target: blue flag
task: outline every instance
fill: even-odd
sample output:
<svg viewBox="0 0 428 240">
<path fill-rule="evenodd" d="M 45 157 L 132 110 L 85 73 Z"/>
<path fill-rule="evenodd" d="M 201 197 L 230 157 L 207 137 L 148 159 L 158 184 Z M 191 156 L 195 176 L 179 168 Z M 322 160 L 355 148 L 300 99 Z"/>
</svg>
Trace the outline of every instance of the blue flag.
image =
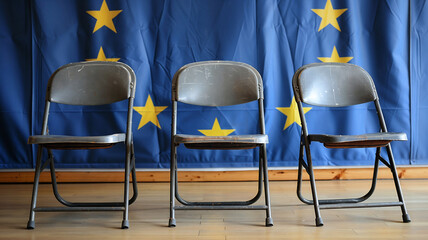
<svg viewBox="0 0 428 240">
<path fill-rule="evenodd" d="M 195 61 L 226 60 L 249 63 L 261 73 L 264 83 L 266 129 L 270 139 L 267 147 L 269 167 L 297 166 L 301 126 L 291 85 L 292 76 L 299 67 L 313 62 L 346 62 L 358 65 L 367 70 L 374 79 L 389 131 L 407 133 L 409 141 L 392 144 L 397 164 L 428 164 L 428 139 L 425 135 L 425 107 L 428 103 L 424 93 L 426 50 L 427 8 L 422 0 L 406 1 L 384 0 L 308 0 L 302 1 L 282 0 L 225 0 L 209 1 L 187 0 L 84 0 L 68 1 L 44 0 L 0 1 L 0 45 L 2 49 L 0 60 L 3 87 L 0 91 L 0 122 L 3 130 L 0 136 L 0 168 L 30 168 L 34 166 L 36 148 L 26 144 L 26 139 L 33 134 L 40 134 L 47 82 L 51 74 L 59 67 L 70 62 L 87 61 L 119 61 L 131 65 L 137 76 L 137 87 L 134 105 L 133 130 L 137 168 L 168 168 L 170 159 L 171 95 L 171 81 L 174 74 L 181 66 Z M 179 104 L 179 133 L 206 135 L 228 135 L 256 133 L 258 120 L 256 102 L 232 107 L 207 108 Z M 93 135 L 124 131 L 126 103 L 119 103 L 112 106 L 87 107 L 53 106 L 49 121 L 51 134 Z M 379 131 L 373 105 L 363 105 L 329 110 L 319 107 L 303 106 L 310 132 L 316 133 L 325 130 L 330 133 L 356 134 Z M 180 146 L 178 163 L 180 167 L 195 168 L 215 167 L 220 168 L 258 166 L 258 158 L 254 158 L 252 150 L 228 151 L 191 151 Z M 123 165 L 123 146 L 116 146 L 108 150 L 54 152 L 60 160 L 55 164 L 61 168 L 117 168 Z M 314 164 L 318 166 L 334 166 L 373 165 L 375 150 L 329 150 L 321 146 L 313 148 Z"/>
<path fill-rule="evenodd" d="M 31 11 L 29 1 L 19 0 L 17 1 L 0 1 L 0 70 L 1 74 L 0 81 L 0 145 L 0 168 L 25 168 L 32 167 L 32 160 L 31 148 L 27 146 L 26 142 L 29 135 L 31 135 L 32 107 L 32 63 L 31 40 L 32 36 L 31 23 Z"/>
</svg>

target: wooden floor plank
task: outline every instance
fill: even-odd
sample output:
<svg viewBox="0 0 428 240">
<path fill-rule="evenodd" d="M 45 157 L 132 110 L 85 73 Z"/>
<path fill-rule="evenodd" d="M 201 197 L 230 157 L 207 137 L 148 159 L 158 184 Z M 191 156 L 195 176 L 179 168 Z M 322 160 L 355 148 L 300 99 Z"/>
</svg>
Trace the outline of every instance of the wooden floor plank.
<svg viewBox="0 0 428 240">
<path fill-rule="evenodd" d="M 130 229 L 124 230 L 120 229 L 122 213 L 114 212 L 40 213 L 36 213 L 36 230 L 25 230 L 31 197 L 32 184 L 0 184 L 0 239 L 172 239 L 221 239 L 225 240 L 236 239 L 363 239 L 425 239 L 428 235 L 428 180 L 401 180 L 409 213 L 412 219 L 411 223 L 401 223 L 401 212 L 398 207 L 359 209 L 321 210 L 325 226 L 315 228 L 313 207 L 302 204 L 295 195 L 296 181 L 275 181 L 270 183 L 274 227 L 264 227 L 265 211 L 208 211 L 204 210 L 192 211 L 176 211 L 177 227 L 167 228 L 169 212 L 169 183 L 139 183 L 140 196 L 130 208 Z M 245 198 L 254 194 L 255 182 L 213 182 L 199 183 L 180 183 L 180 193 L 191 199 L 206 199 L 217 200 Z M 122 198 L 122 183 L 87 183 L 85 184 L 60 184 L 60 190 L 64 197 L 71 200 L 86 201 L 93 199 L 107 201 L 116 201 Z M 331 197 L 358 196 L 366 191 L 371 183 L 366 180 L 340 180 L 338 181 L 319 181 L 317 185 L 320 198 Z M 389 180 L 380 180 L 372 201 L 396 201 L 393 183 Z M 41 184 L 39 194 L 38 206 L 57 204 L 52 194 L 50 184 Z M 306 181 L 303 186 L 305 191 L 310 190 Z M 78 192 L 87 196 L 79 196 Z"/>
</svg>

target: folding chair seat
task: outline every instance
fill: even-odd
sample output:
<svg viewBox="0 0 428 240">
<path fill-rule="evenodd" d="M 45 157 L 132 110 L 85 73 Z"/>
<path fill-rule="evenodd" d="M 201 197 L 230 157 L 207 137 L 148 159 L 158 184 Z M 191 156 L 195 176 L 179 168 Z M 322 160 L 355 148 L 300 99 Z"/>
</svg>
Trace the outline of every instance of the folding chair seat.
<svg viewBox="0 0 428 240">
<path fill-rule="evenodd" d="M 273 226 L 271 212 L 267 168 L 266 145 L 268 141 L 268 137 L 265 133 L 263 102 L 263 86 L 262 79 L 257 70 L 245 63 L 226 61 L 206 61 L 187 64 L 178 70 L 173 77 L 172 86 L 172 108 L 171 149 L 170 182 L 170 212 L 169 227 L 176 227 L 175 210 L 183 209 L 194 210 L 212 210 L 216 209 L 223 210 L 266 210 L 266 226 Z M 181 143 L 188 149 L 229 150 L 258 148 L 259 170 L 258 191 L 253 198 L 245 201 L 207 202 L 190 202 L 181 197 L 178 190 L 177 169 L 177 148 Z M 177 127 L 183 125 L 177 118 L 178 102 L 207 107 L 220 107 L 241 104 L 258 101 L 258 123 L 259 133 L 247 135 L 213 136 L 207 136 L 184 134 L 177 134 Z M 262 195 L 264 187 L 265 205 L 253 205 Z M 182 204 L 176 206 L 175 200 Z"/>
<path fill-rule="evenodd" d="M 293 77 L 292 83 L 302 125 L 299 160 L 297 194 L 300 200 L 304 203 L 314 205 L 317 226 L 322 226 L 323 224 L 319 209 L 347 208 L 380 207 L 401 206 L 403 222 L 411 222 L 410 218 L 407 212 L 401 189 L 390 142 L 395 141 L 407 141 L 406 133 L 398 133 L 388 132 L 383 115 L 374 83 L 370 75 L 363 69 L 355 65 L 344 63 L 315 63 L 306 65 L 297 70 Z M 370 190 L 363 196 L 356 198 L 334 199 L 318 200 L 313 169 L 311 151 L 311 142 L 320 142 L 327 148 L 376 148 L 373 177 Z M 371 102 L 375 105 L 380 128 L 380 132 L 357 135 L 345 135 L 311 134 L 306 121 L 302 103 L 314 106 L 329 107 L 343 107 Z M 376 184 L 379 162 L 381 162 L 391 170 L 398 198 L 398 202 L 360 203 L 366 200 L 373 194 Z M 301 193 L 302 173 L 303 167 L 309 175 L 312 194 L 312 200 L 306 199 Z M 381 148 L 385 148 L 388 160 L 381 156 Z M 322 125 L 328 125 L 327 121 L 322 121 Z"/>
<path fill-rule="evenodd" d="M 35 212 L 66 211 L 123 211 L 122 228 L 128 228 L 128 206 L 136 200 L 138 194 L 135 170 L 135 161 L 132 131 L 132 110 L 135 93 L 136 78 L 134 72 L 128 65 L 117 62 L 78 62 L 65 65 L 56 70 L 49 79 L 46 95 L 42 130 L 41 135 L 29 136 L 28 144 L 38 144 L 37 156 L 30 214 L 27 229 L 35 229 Z M 53 150 L 73 150 L 109 148 L 119 143 L 123 143 L 126 150 L 123 161 L 125 166 L 124 187 L 124 202 L 71 202 L 66 200 L 59 194 L 56 180 Z M 98 136 L 85 136 L 51 135 L 48 129 L 48 120 L 51 104 L 59 104 L 86 106 L 104 105 L 127 100 L 126 126 L 122 126 L 125 132 Z M 53 191 L 56 198 L 65 207 L 36 207 L 40 174 L 49 164 Z M 130 171 L 132 172 L 133 196 L 129 200 L 129 179 Z M 47 149 L 47 159 L 43 161 L 43 152 Z"/>
</svg>

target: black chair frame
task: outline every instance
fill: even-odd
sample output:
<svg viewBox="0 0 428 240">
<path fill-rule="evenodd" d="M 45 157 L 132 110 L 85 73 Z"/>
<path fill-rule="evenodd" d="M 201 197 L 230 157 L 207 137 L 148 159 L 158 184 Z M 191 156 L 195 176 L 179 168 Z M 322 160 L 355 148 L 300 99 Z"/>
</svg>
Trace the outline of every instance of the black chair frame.
<svg viewBox="0 0 428 240">
<path fill-rule="evenodd" d="M 172 110 L 171 147 L 170 184 L 170 210 L 169 227 L 176 227 L 175 210 L 266 210 L 266 217 L 265 226 L 273 226 L 273 221 L 271 215 L 271 211 L 269 187 L 267 162 L 266 141 L 253 141 L 258 135 L 239 135 L 231 137 L 210 137 L 190 135 L 181 135 L 183 141 L 176 140 L 180 135 L 177 135 L 177 102 L 183 102 L 187 103 L 186 100 L 181 100 L 178 89 L 180 74 L 187 69 L 194 67 L 202 67 L 212 65 L 230 65 L 235 67 L 248 69 L 256 75 L 258 83 L 258 98 L 260 134 L 266 136 L 265 132 L 262 91 L 263 87 L 261 78 L 257 70 L 246 64 L 242 63 L 226 61 L 208 61 L 192 63 L 184 66 L 174 74 L 172 91 L 173 97 Z M 184 144 L 188 149 L 225 149 L 229 150 L 238 149 L 246 149 L 259 148 L 258 190 L 254 197 L 244 201 L 194 202 L 183 199 L 179 193 L 178 187 L 177 166 L 177 148 L 180 144 Z M 253 205 L 262 195 L 264 188 L 265 205 Z M 219 106 L 230 105 L 214 102 L 197 104 L 197 105 L 208 106 Z M 175 202 L 175 198 L 181 205 L 177 206 Z M 189 104 L 196 104 L 193 101 Z"/>
<path fill-rule="evenodd" d="M 128 212 L 129 206 L 137 199 L 138 193 L 135 168 L 135 163 L 134 146 L 132 136 L 132 113 L 133 101 L 135 97 L 135 88 L 136 78 L 134 72 L 128 65 L 117 62 L 79 62 L 65 65 L 58 69 L 51 77 L 49 81 L 46 96 L 42 130 L 42 134 L 29 137 L 29 144 L 38 144 L 37 155 L 30 213 L 27 229 L 35 229 L 35 212 L 60 212 L 83 211 L 123 211 L 122 229 L 129 228 Z M 95 149 L 108 148 L 122 141 L 126 146 L 124 186 L 124 202 L 73 202 L 65 200 L 59 193 L 56 177 L 56 170 L 54 164 L 54 156 L 51 150 Z M 128 99 L 128 107 L 126 133 L 116 134 L 105 136 L 75 137 L 73 136 L 49 135 L 48 126 L 48 119 L 51 102 L 55 102 L 60 104 L 83 105 L 93 105 L 108 104 L 123 100 Z M 66 77 L 60 75 L 67 71 L 72 74 L 79 74 L 77 69 L 92 68 L 96 71 L 105 70 L 109 70 L 105 75 L 101 74 L 100 78 L 105 77 L 106 81 L 113 80 L 123 81 L 120 78 L 125 78 L 123 88 L 129 87 L 128 93 L 117 93 L 121 96 L 113 96 L 112 99 L 100 97 L 88 96 L 84 96 L 79 99 L 71 99 L 70 96 L 61 96 L 58 94 L 53 98 L 53 85 L 55 80 L 61 78 L 66 80 Z M 40 175 L 49 165 L 53 192 L 55 197 L 64 207 L 36 207 L 38 192 Z M 132 176 L 133 196 L 129 199 L 129 189 L 130 173 Z M 107 74 L 113 75 L 119 72 L 124 75 L 115 79 Z M 43 161 L 43 153 L 46 148 L 47 159 Z M 80 77 L 85 78 L 89 76 L 94 77 L 92 73 L 82 73 L 88 75 Z M 101 102 L 91 103 L 89 99 L 97 99 Z M 112 91 L 120 91 L 117 89 L 112 89 Z M 63 86 L 57 86 L 61 88 L 66 88 Z"/>
<path fill-rule="evenodd" d="M 369 75 L 361 68 L 352 64 L 334 63 L 315 63 L 306 65 L 297 70 L 293 78 L 293 86 L 302 126 L 299 155 L 297 193 L 298 198 L 305 204 L 313 205 L 316 217 L 315 221 L 317 226 L 323 226 L 320 209 L 362 208 L 375 207 L 384 207 L 399 206 L 401 209 L 403 222 L 410 222 L 411 220 L 406 208 L 398 176 L 390 142 L 395 141 L 407 140 L 405 133 L 392 133 L 388 132 L 373 81 Z M 370 81 L 372 85 L 372 95 L 367 98 L 373 101 L 377 112 L 380 128 L 380 133 L 360 135 L 313 135 L 309 134 L 302 103 L 306 103 L 310 105 L 317 105 L 312 99 L 305 102 L 304 96 L 302 96 L 302 87 L 300 81 L 302 72 L 310 68 L 323 68 L 321 67 L 329 68 L 342 67 L 352 71 L 356 70 Z M 326 148 L 353 148 L 358 147 L 362 148 L 371 147 L 376 147 L 376 151 L 371 186 L 368 192 L 360 197 L 355 198 L 333 199 L 327 199 L 319 200 L 317 194 L 310 147 L 312 141 L 322 142 Z M 391 171 L 398 199 L 398 202 L 388 202 L 360 203 L 370 198 L 375 190 L 379 166 L 380 161 Z M 309 176 L 311 189 L 312 200 L 306 198 L 301 194 L 302 176 L 303 168 Z M 367 99 L 358 99 L 350 103 L 339 106 L 347 106 L 370 101 Z M 388 161 L 381 156 L 381 149 L 383 146 L 386 150 Z M 328 106 L 328 104 L 321 104 L 317 106 Z"/>
</svg>

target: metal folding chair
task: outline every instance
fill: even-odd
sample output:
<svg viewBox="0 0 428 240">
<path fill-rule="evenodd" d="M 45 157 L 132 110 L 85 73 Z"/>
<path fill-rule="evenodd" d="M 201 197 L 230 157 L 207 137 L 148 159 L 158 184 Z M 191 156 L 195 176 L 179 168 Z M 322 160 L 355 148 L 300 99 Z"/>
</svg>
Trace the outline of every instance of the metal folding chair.
<svg viewBox="0 0 428 240">
<path fill-rule="evenodd" d="M 80 62 L 64 65 L 53 73 L 48 82 L 41 135 L 29 136 L 28 144 L 38 144 L 37 158 L 30 214 L 27 229 L 35 229 L 35 212 L 80 211 L 123 211 L 122 228 L 128 228 L 128 206 L 136 200 L 138 194 L 135 170 L 135 161 L 132 131 L 132 110 L 135 93 L 136 78 L 134 72 L 128 65 L 117 62 Z M 64 199 L 58 192 L 55 171 L 53 150 L 98 149 L 111 147 L 118 143 L 124 143 L 126 148 L 124 186 L 124 202 L 71 202 Z M 84 136 L 50 135 L 48 129 L 48 119 L 51 103 L 73 105 L 101 105 L 110 104 L 124 100 L 128 101 L 126 132 L 100 136 Z M 36 207 L 40 174 L 49 164 L 53 191 L 56 199 L 66 207 Z M 130 169 L 132 173 L 133 195 L 129 200 L 129 181 Z M 43 150 L 47 149 L 47 159 L 42 161 Z"/>
<path fill-rule="evenodd" d="M 268 137 L 265 133 L 263 102 L 263 86 L 262 79 L 257 70 L 245 63 L 226 61 L 208 61 L 188 64 L 179 69 L 174 75 L 172 83 L 172 108 L 171 149 L 170 184 L 170 210 L 169 227 L 176 227 L 175 210 L 183 209 L 192 210 L 266 210 L 266 226 L 272 226 L 270 199 L 268 181 L 266 146 L 268 142 Z M 254 197 L 246 201 L 212 202 L 193 202 L 187 201 L 181 197 L 178 190 L 177 169 L 177 148 L 182 143 L 187 149 L 246 149 L 259 148 L 259 170 L 258 191 Z M 260 133 L 251 135 L 213 136 L 208 136 L 177 134 L 177 126 L 181 123 L 177 122 L 177 102 L 195 105 L 211 107 L 227 106 L 251 102 L 258 100 L 259 123 Z M 257 206 L 253 204 L 261 197 L 264 183 L 265 204 Z M 179 201 L 181 206 L 176 206 L 175 199 Z"/>
<path fill-rule="evenodd" d="M 375 86 L 371 77 L 364 69 L 355 65 L 344 63 L 314 63 L 302 67 L 295 72 L 292 82 L 293 88 L 300 115 L 302 126 L 299 160 L 297 194 L 300 200 L 304 203 L 314 205 L 317 226 L 322 226 L 323 222 L 320 213 L 320 209 L 347 208 L 379 207 L 400 206 L 402 213 L 403 222 L 411 222 L 410 218 L 407 212 L 401 189 L 391 148 L 390 142 L 395 141 L 404 141 L 408 139 L 405 133 L 396 133 L 388 132 L 380 105 Z M 318 200 L 312 163 L 312 159 L 310 147 L 312 142 L 320 142 L 327 148 L 363 148 L 376 147 L 376 153 L 372 183 L 369 191 L 364 195 L 358 198 L 336 199 Z M 340 135 L 318 134 L 309 134 L 307 124 L 303 110 L 302 103 L 315 106 L 330 107 L 342 107 L 360 104 L 373 102 L 377 112 L 380 128 L 380 132 L 360 135 Z M 373 193 L 375 189 L 379 163 L 380 161 L 391 170 L 399 202 L 359 203 L 368 199 Z M 301 193 L 302 173 L 303 167 L 309 175 L 313 201 L 303 197 Z M 381 156 L 381 147 L 385 147 L 388 157 L 388 161 Z M 328 124 L 328 122 L 323 121 L 322 124 Z M 306 161 L 303 159 L 306 154 Z"/>
</svg>

